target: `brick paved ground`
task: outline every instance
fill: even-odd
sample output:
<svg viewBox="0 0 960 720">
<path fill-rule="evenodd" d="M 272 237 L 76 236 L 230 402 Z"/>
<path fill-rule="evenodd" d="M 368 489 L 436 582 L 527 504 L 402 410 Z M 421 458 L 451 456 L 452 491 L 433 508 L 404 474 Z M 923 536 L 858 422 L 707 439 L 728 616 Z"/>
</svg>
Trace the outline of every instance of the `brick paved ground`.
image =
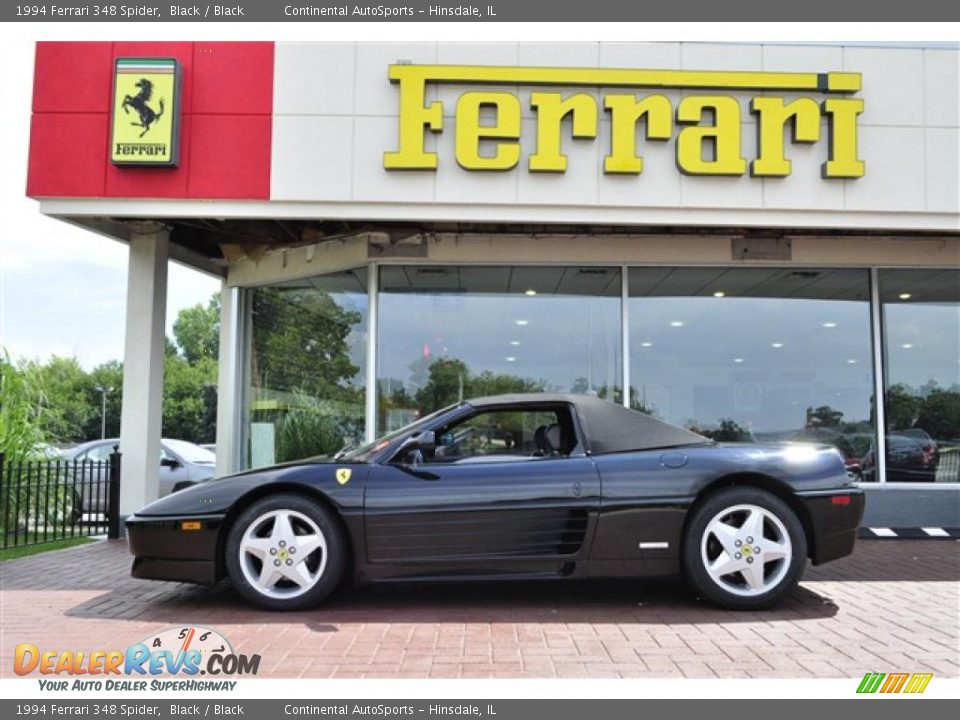
<svg viewBox="0 0 960 720">
<path fill-rule="evenodd" d="M 182 584 L 132 580 L 128 574 L 130 557 L 123 541 L 103 542 L 0 564 L 2 622 L 0 676 L 9 678 L 14 644 L 27 641 L 47 649 L 122 648 L 165 626 L 193 623 L 215 627 L 228 637 L 239 652 L 262 654 L 261 675 L 281 677 L 858 677 L 868 670 L 932 671 L 939 676 L 960 676 L 958 612 L 960 605 L 960 555 L 956 541 L 861 541 L 854 556 L 816 569 L 809 566 L 803 584 L 784 605 L 772 611 L 743 613 L 721 611 L 696 600 L 676 581 L 381 586 L 340 591 L 328 604 L 314 611 L 278 614 L 254 610 L 244 604 L 226 583 L 211 590 Z"/>
</svg>

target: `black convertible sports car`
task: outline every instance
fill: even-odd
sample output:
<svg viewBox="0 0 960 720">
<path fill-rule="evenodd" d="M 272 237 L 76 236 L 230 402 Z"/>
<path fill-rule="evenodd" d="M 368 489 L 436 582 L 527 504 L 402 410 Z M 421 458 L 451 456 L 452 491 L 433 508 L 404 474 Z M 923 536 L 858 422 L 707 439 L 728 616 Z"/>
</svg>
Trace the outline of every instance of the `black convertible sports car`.
<svg viewBox="0 0 960 720">
<path fill-rule="evenodd" d="M 784 597 L 798 582 L 808 557 L 817 565 L 852 553 L 865 497 L 848 479 L 843 460 L 835 448 L 810 445 L 771 446 L 723 444 L 603 400 L 585 396 L 532 394 L 477 398 L 439 411 L 367 445 L 336 454 L 204 481 L 151 503 L 126 520 L 135 577 L 213 583 L 226 576 L 251 603 L 276 610 L 308 607 L 323 601 L 348 571 L 359 581 L 635 577 L 681 573 L 698 594 L 728 609 L 766 608 Z"/>
</svg>

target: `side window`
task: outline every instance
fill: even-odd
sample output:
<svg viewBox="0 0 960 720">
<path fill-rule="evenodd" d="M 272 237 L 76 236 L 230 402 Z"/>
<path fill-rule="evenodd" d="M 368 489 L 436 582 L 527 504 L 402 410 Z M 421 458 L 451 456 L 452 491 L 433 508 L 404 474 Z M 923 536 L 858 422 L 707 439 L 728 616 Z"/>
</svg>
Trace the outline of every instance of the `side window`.
<svg viewBox="0 0 960 720">
<path fill-rule="evenodd" d="M 441 429 L 436 434 L 437 446 L 431 457 L 423 458 L 426 463 L 441 463 L 492 462 L 545 457 L 560 457 L 569 455 L 577 443 L 568 409 L 540 409 L 532 408 L 520 410 L 496 410 L 479 413 L 465 420 Z"/>
<path fill-rule="evenodd" d="M 77 460 L 81 462 L 108 462 L 110 454 L 112 453 L 112 445 L 108 444 L 103 444 L 92 447 L 77 457 Z"/>
</svg>

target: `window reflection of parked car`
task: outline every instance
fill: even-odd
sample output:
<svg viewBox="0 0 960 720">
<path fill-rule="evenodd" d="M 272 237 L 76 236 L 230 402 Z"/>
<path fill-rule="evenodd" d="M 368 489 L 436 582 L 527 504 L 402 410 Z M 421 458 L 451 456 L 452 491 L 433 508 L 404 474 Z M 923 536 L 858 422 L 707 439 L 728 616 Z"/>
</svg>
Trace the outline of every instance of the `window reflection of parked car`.
<svg viewBox="0 0 960 720">
<path fill-rule="evenodd" d="M 938 448 L 936 442 L 924 431 L 917 428 L 886 435 L 886 481 L 891 482 L 931 482 L 935 480 L 938 457 Z M 864 481 L 876 481 L 876 447 L 872 443 L 870 449 L 862 461 Z"/>
<path fill-rule="evenodd" d="M 162 439 L 158 466 L 159 480 L 159 493 L 161 497 L 198 481 L 212 477 L 215 471 L 215 455 L 199 446 L 182 440 Z M 119 444 L 119 438 L 90 441 L 65 451 L 64 457 L 68 460 L 90 464 L 77 479 L 86 485 L 79 501 L 83 512 L 106 512 L 106 489 L 108 476 L 105 464 L 109 462 L 110 455 Z"/>
</svg>

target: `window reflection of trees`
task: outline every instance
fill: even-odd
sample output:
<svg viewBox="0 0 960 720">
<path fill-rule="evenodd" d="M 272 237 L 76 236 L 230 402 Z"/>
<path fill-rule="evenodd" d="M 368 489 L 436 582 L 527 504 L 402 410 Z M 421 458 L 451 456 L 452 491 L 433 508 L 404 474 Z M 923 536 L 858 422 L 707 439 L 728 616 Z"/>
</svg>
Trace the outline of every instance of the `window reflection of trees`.
<svg viewBox="0 0 960 720">
<path fill-rule="evenodd" d="M 350 335 L 361 330 L 366 321 L 363 313 L 343 307 L 332 294 L 312 287 L 260 288 L 253 292 L 252 309 L 253 322 L 250 423 L 272 423 L 274 427 L 274 459 L 278 462 L 334 452 L 346 444 L 362 439 L 364 423 L 364 387 L 357 383 L 362 368 L 350 358 Z"/>
</svg>

